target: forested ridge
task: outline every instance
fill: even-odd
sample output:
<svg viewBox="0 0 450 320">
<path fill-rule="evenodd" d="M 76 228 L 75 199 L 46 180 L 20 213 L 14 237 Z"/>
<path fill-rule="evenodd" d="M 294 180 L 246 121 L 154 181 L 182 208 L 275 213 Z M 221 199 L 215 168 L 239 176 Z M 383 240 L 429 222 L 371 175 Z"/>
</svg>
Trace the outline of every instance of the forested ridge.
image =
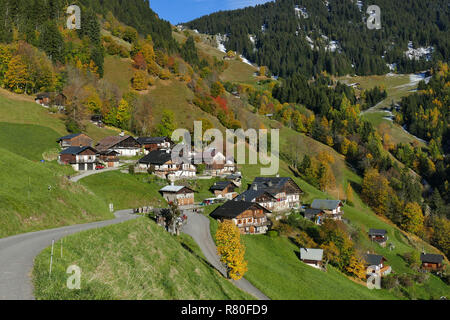
<svg viewBox="0 0 450 320">
<path fill-rule="evenodd" d="M 433 61 L 443 60 L 447 61 L 450 55 L 448 34 L 449 22 L 449 8 L 445 0 L 435 0 L 431 1 L 411 0 L 407 1 L 395 0 L 362 1 L 361 11 L 354 0 L 332 0 L 328 1 L 306 0 L 278 0 L 264 4 L 239 10 L 219 12 L 186 23 L 191 28 L 197 29 L 203 33 L 228 35 L 228 40 L 224 43 L 227 49 L 238 51 L 251 61 L 261 66 L 267 66 L 274 75 L 289 77 L 298 72 L 309 77 L 325 71 L 333 75 L 357 74 L 361 75 L 389 73 L 388 64 L 396 63 L 398 72 L 408 73 L 429 68 Z M 366 25 L 366 12 L 368 5 L 377 5 L 381 8 L 382 30 L 369 30 Z M 415 48 L 433 46 L 434 50 L 432 59 L 410 60 L 404 55 L 410 40 Z M 339 47 L 333 52 L 325 48 L 332 41 L 338 41 Z M 295 6 L 304 11 L 305 15 L 295 11 Z M 253 36 L 256 40 L 254 45 L 249 36 Z"/>
</svg>

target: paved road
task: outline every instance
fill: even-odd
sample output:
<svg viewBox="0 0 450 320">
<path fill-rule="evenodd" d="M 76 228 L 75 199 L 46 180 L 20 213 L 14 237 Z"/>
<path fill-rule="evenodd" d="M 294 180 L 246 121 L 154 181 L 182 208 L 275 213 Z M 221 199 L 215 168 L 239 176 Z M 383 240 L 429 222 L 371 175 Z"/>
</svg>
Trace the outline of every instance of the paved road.
<svg viewBox="0 0 450 320">
<path fill-rule="evenodd" d="M 77 182 L 82 179 L 92 175 L 98 174 L 110 171 L 113 171 L 120 170 L 120 168 L 110 168 L 106 169 L 100 170 L 87 171 L 80 174 L 76 176 L 71 177 L 70 180 L 73 182 Z"/>
<path fill-rule="evenodd" d="M 33 292 L 33 287 L 31 279 L 31 272 L 33 267 L 34 259 L 40 252 L 51 245 L 52 240 L 56 241 L 68 235 L 91 229 L 98 228 L 120 223 L 137 218 L 138 216 L 132 214 L 132 210 L 123 210 L 115 213 L 116 218 L 112 220 L 98 222 L 80 225 L 71 226 L 48 230 L 18 235 L 6 238 L 0 239 L 0 300 L 30 300 L 34 299 Z"/>
<path fill-rule="evenodd" d="M 219 257 L 217 254 L 217 249 L 210 232 L 210 222 L 208 218 L 203 215 L 189 212 L 184 212 L 188 217 L 187 224 L 183 226 L 183 232 L 191 236 L 196 241 L 208 262 L 221 273 L 226 277 L 226 270 L 221 262 Z M 271 300 L 249 282 L 244 278 L 237 281 L 232 281 L 237 287 L 246 292 L 261 300 Z"/>
</svg>

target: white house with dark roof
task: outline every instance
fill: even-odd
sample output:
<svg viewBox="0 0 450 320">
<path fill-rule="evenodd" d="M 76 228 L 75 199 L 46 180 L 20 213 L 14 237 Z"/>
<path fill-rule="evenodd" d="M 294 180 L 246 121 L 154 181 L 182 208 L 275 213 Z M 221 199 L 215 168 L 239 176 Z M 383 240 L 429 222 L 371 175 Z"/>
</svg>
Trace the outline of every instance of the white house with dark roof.
<svg viewBox="0 0 450 320">
<path fill-rule="evenodd" d="M 380 276 L 385 276 L 391 273 L 392 271 L 391 267 L 384 263 L 388 260 L 381 255 L 371 254 L 367 253 L 364 257 L 365 262 L 367 267 L 366 274 L 369 276 L 373 274 L 376 274 Z"/>
</svg>

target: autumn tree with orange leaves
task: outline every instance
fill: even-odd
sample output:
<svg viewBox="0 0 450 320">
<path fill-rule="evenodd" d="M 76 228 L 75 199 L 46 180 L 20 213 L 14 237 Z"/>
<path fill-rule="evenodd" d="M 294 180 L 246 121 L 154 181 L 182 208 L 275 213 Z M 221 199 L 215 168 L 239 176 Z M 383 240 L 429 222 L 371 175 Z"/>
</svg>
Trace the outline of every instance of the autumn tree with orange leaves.
<svg viewBox="0 0 450 320">
<path fill-rule="evenodd" d="M 219 256 L 221 257 L 221 262 L 226 266 L 228 277 L 234 280 L 238 280 L 242 278 L 247 271 L 247 263 L 244 258 L 245 254 L 245 247 L 241 240 L 239 229 L 230 221 L 225 221 L 221 223 L 220 222 L 216 235 L 217 248 Z"/>
</svg>

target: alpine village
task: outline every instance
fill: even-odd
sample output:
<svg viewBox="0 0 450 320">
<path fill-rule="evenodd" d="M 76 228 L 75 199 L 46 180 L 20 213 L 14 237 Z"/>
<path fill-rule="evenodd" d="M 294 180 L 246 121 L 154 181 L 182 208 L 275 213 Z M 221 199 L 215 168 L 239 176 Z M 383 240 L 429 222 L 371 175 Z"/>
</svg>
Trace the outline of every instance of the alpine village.
<svg viewBox="0 0 450 320">
<path fill-rule="evenodd" d="M 32 232 L 82 225 L 87 227 L 47 241 L 32 258 L 32 270 L 15 278 L 30 279 L 30 298 L 41 300 L 101 299 L 162 300 L 442 300 L 450 297 L 449 261 L 450 253 L 450 122 L 449 16 L 435 12 L 446 9 L 447 1 L 374 1 L 383 8 L 384 29 L 363 31 L 365 12 L 371 1 L 279 0 L 239 10 L 222 11 L 176 26 L 159 18 L 147 0 L 73 0 L 81 8 L 82 28 L 67 29 L 67 0 L 0 0 L 0 238 L 0 299 L 25 298 L 2 292 L 7 253 L 1 242 Z M 200 149 L 184 154 L 184 163 L 174 161 L 173 154 L 180 142 L 172 135 L 179 127 L 194 135 L 194 122 L 202 123 L 202 137 L 212 128 L 225 135 L 227 130 L 269 130 L 269 144 L 276 143 L 270 130 L 279 130 L 279 172 L 268 176 L 261 173 L 266 164 L 241 164 L 224 145 L 204 142 Z M 67 267 L 75 262 L 83 269 L 83 286 L 78 290 L 66 289 Z M 248 156 L 252 151 L 249 139 L 241 141 Z M 29 246 L 39 245 L 38 238 L 29 239 Z M 101 227 L 88 227 L 101 222 L 109 222 Z"/>
</svg>

